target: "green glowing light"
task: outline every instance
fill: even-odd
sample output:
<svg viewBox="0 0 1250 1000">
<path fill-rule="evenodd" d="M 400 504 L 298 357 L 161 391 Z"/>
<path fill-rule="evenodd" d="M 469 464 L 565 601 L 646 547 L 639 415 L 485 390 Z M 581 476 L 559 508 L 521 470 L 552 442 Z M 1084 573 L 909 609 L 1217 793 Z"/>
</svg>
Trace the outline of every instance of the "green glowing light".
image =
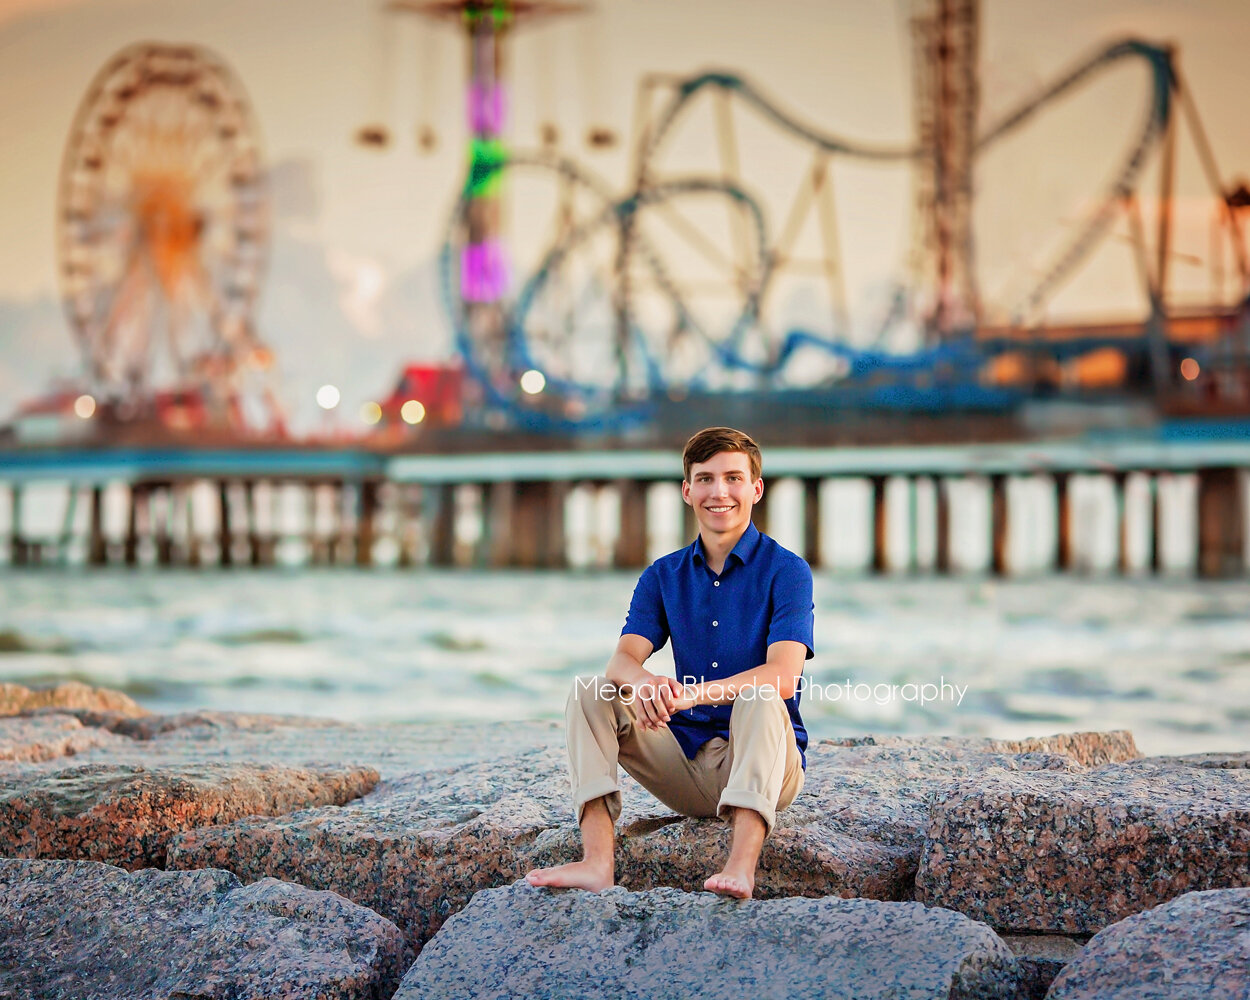
<svg viewBox="0 0 1250 1000">
<path fill-rule="evenodd" d="M 500 139 L 475 139 L 471 142 L 470 153 L 470 167 L 465 184 L 465 194 L 473 198 L 490 197 L 499 194 L 503 181 L 503 168 L 507 160 L 506 148 Z"/>
</svg>

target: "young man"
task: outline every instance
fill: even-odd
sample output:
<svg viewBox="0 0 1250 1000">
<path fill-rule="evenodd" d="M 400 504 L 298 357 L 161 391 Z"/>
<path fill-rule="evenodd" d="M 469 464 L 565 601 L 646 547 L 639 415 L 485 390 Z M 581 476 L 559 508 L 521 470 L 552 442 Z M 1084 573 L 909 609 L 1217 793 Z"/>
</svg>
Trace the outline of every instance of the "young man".
<svg viewBox="0 0 1250 1000">
<path fill-rule="evenodd" d="M 803 785 L 807 736 L 799 714 L 799 679 L 813 644 L 812 576 L 805 561 L 759 532 L 751 522 L 752 508 L 763 496 L 762 461 L 756 442 L 740 431 L 716 426 L 699 432 L 685 444 L 683 498 L 693 509 L 700 533 L 691 545 L 655 561 L 639 578 L 620 640 L 603 677 L 577 678 L 565 712 L 574 806 L 583 838 L 584 858 L 580 862 L 531 871 L 526 877 L 530 885 L 601 890 L 614 885 L 614 824 L 621 811 L 617 769 L 618 762 L 665 805 L 687 816 L 733 818 L 732 848 L 724 868 L 703 883 L 707 890 L 739 898 L 751 897 L 759 854 L 780 810 L 792 803 Z M 678 679 L 650 673 L 643 663 L 671 637 Z"/>
</svg>

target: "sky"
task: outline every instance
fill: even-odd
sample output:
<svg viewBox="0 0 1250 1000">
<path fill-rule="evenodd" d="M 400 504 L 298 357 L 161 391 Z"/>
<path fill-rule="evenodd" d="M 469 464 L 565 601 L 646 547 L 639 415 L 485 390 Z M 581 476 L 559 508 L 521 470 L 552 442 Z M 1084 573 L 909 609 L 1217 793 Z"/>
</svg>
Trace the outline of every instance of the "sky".
<svg viewBox="0 0 1250 1000">
<path fill-rule="evenodd" d="M 463 174 L 466 142 L 463 108 L 464 42 L 456 30 L 386 13 L 372 0 L 0 0 L 0 420 L 52 382 L 81 371 L 81 355 L 59 303 L 55 218 L 58 173 L 71 123 L 93 77 L 117 51 L 139 40 L 191 42 L 211 50 L 233 69 L 250 99 L 271 177 L 273 228 L 256 329 L 276 353 L 278 386 L 300 428 L 318 419 L 312 395 L 325 380 L 342 385 L 344 415 L 387 392 L 404 362 L 451 358 L 452 337 L 436 291 L 434 264 Z M 518 32 L 508 50 L 512 147 L 535 148 L 541 122 L 557 124 L 564 151 L 622 193 L 628 183 L 631 126 L 641 77 L 651 72 L 685 75 L 711 67 L 737 71 L 813 128 L 865 142 L 906 144 L 913 129 L 908 0 L 599 0 L 589 11 Z M 1238 0 L 987 0 L 982 5 L 981 119 L 989 121 L 1104 42 L 1127 35 L 1173 43 L 1226 183 L 1250 174 L 1250 131 L 1244 124 L 1245 55 L 1250 49 L 1250 8 Z M 1109 70 L 979 160 L 975 173 L 977 276 L 990 312 L 1009 310 L 1088 211 L 1122 157 L 1146 105 L 1147 77 L 1142 65 L 1126 62 Z M 911 244 L 912 177 L 905 169 L 838 161 L 832 166 L 844 287 L 853 340 L 869 337 L 907 260 Z M 1186 130 L 1179 135 L 1173 273 L 1177 298 L 1195 301 L 1210 294 L 1212 201 Z M 1144 306 L 1123 218 L 1110 237 L 1054 299 L 1052 318 L 1139 315 Z M 812 149 L 743 115 L 737 120 L 742 170 L 776 231 L 812 158 Z M 516 181 L 509 193 L 509 236 L 520 281 L 546 245 L 543 206 L 556 189 L 537 176 Z M 707 108 L 691 115 L 665 154 L 664 167 L 676 175 L 718 173 Z M 781 298 L 790 320 L 820 325 L 813 291 L 794 285 Z M 387 151 L 361 148 L 352 135 L 368 122 L 384 122 L 397 138 Z M 591 150 L 579 138 L 596 125 L 613 129 L 622 139 L 613 150 Z M 1157 163 L 1145 171 L 1140 199 L 1148 228 L 1156 210 Z M 658 249 L 680 272 L 691 252 L 676 237 Z M 423 124 L 439 138 L 434 151 L 422 153 L 413 137 Z"/>
</svg>

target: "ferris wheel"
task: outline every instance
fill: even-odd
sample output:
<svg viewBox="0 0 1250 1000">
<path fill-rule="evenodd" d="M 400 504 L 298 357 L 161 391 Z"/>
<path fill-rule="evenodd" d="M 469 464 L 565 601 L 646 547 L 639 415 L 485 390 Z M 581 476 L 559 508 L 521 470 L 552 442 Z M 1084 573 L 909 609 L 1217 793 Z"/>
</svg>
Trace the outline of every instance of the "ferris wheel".
<svg viewBox="0 0 1250 1000">
<path fill-rule="evenodd" d="M 143 43 L 123 49 L 98 73 L 78 109 L 62 162 L 57 219 L 59 267 L 64 308 L 81 346 L 92 388 L 124 418 L 139 416 L 158 390 L 191 391 L 234 423 L 244 381 L 263 377 L 273 358 L 255 337 L 252 320 L 267 254 L 268 208 L 258 136 L 245 95 L 235 76 L 214 55 L 196 46 Z"/>
</svg>

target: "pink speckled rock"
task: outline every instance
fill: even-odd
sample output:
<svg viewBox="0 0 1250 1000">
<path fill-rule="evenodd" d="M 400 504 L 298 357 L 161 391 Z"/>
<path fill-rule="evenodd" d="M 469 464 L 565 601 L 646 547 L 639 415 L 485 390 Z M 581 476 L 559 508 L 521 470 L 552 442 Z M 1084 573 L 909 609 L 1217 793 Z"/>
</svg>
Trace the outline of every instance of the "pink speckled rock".
<svg viewBox="0 0 1250 1000">
<path fill-rule="evenodd" d="M 81 754 L 99 748 L 114 749 L 130 742 L 106 730 L 85 727 L 75 716 L 54 713 L 30 717 L 0 717 L 0 761 L 39 762 Z"/>
<path fill-rule="evenodd" d="M 157 766 L 205 761 L 263 761 L 298 766 L 345 760 L 374 767 L 386 778 L 495 758 L 541 747 L 563 746 L 562 726 L 554 722 L 492 723 L 486 740 L 481 725 L 467 722 L 349 723 L 324 718 L 214 711 L 200 711 L 132 718 L 109 712 L 64 709 L 84 725 L 130 738 L 81 752 L 80 762 Z M 35 710 L 30 717 L 37 718 L 49 710 Z"/>
<path fill-rule="evenodd" d="M 451 770 L 413 775 L 380 784 L 373 793 L 339 810 L 311 810 L 274 819 L 247 819 L 223 827 L 189 830 L 172 841 L 168 862 L 172 868 L 214 867 L 232 870 L 246 880 L 274 876 L 338 892 L 393 919 L 417 949 L 478 890 L 509 884 L 531 868 L 577 859 L 582 850 L 569 799 L 566 759 L 562 750 L 541 750 Z M 764 848 L 756 885 L 757 898 L 835 895 L 909 899 L 922 846 L 929 799 L 950 784 L 991 768 L 1080 768 L 1071 758 L 1041 754 L 996 754 L 959 747 L 818 746 L 810 749 L 807 785 Z M 622 778 L 623 804 L 617 855 L 617 880 L 634 890 L 665 886 L 695 890 L 722 865 L 729 847 L 729 824 L 674 816 L 629 778 Z"/>
<path fill-rule="evenodd" d="M 1189 891 L 1250 885 L 1250 769 L 1204 767 L 1157 758 L 1099 767 L 1084 773 L 994 771 L 954 786 L 935 801 L 917 881 L 917 897 L 928 904 L 949 907 L 1005 931 L 1090 933 Z"/>
<path fill-rule="evenodd" d="M 562 751 L 541 751 L 458 769 L 413 775 L 380 784 L 372 793 L 339 809 L 311 809 L 272 819 L 252 818 L 217 827 L 188 830 L 172 840 L 167 860 L 170 869 L 225 868 L 249 882 L 269 875 L 336 892 L 393 920 L 417 949 L 479 889 L 511 882 L 524 873 L 525 850 L 540 833 L 559 824 L 570 812 Z"/>
<path fill-rule="evenodd" d="M 92 862 L 0 860 L 0 996 L 37 1000 L 76 998 L 198 998 L 264 1000 L 382 1000 L 391 996 L 410 958 L 398 929 L 387 920 L 336 895 L 270 879 L 245 887 L 227 871 L 165 872 L 150 869 L 134 873 Z"/>
<path fill-rule="evenodd" d="M 0 683 L 0 716 L 14 715 L 39 709 L 79 709 L 111 712 L 124 717 L 140 717 L 150 713 L 124 693 L 106 688 L 93 687 L 78 681 L 65 681 L 46 688 L 28 688 L 14 683 Z"/>
<path fill-rule="evenodd" d="M 1136 759 L 1141 757 L 1131 732 L 1123 730 L 1066 733 L 1012 740 L 959 736 L 903 735 L 851 737 L 821 740 L 825 744 L 848 747 L 855 746 L 870 746 L 897 747 L 922 746 L 1008 754 L 1040 753 L 1066 756 L 1087 767 Z"/>
<path fill-rule="evenodd" d="M 269 764 L 232 764 L 206 763 L 149 769 L 136 765 L 91 764 L 57 771 L 0 774 L 0 856 L 15 858 L 76 859 L 106 862 L 126 868 L 164 867 L 167 846 L 173 834 L 196 826 L 228 822 L 248 815 L 273 815 L 321 804 L 342 804 L 367 792 L 379 781 L 376 770 L 345 766 L 299 769 Z"/>
<path fill-rule="evenodd" d="M 603 893 L 535 889 L 523 882 L 477 894 L 467 908 L 450 919 L 407 972 L 394 1000 L 540 1000 L 592 997 L 602 1000 L 763 998 L 869 1000 L 1016 1000 L 1020 970 L 1009 948 L 987 927 L 954 913 L 910 903 L 836 898 L 732 901 L 706 892 L 684 893 L 669 888 L 630 893 L 618 887 Z"/>
<path fill-rule="evenodd" d="M 1067 965 L 1052 984 L 1048 1000 L 1246 1000 L 1250 995 L 1250 887 L 1187 893 L 1167 903 L 1107 927 L 1092 938 L 1081 955 Z"/>
<path fill-rule="evenodd" d="M 1082 953 L 1083 943 L 1073 938 L 1055 935 L 1006 935 L 1001 938 L 1011 949 L 1020 967 L 1021 973 L 1021 1000 L 1044 1000 L 1052 983 L 1065 966 Z"/>
</svg>

